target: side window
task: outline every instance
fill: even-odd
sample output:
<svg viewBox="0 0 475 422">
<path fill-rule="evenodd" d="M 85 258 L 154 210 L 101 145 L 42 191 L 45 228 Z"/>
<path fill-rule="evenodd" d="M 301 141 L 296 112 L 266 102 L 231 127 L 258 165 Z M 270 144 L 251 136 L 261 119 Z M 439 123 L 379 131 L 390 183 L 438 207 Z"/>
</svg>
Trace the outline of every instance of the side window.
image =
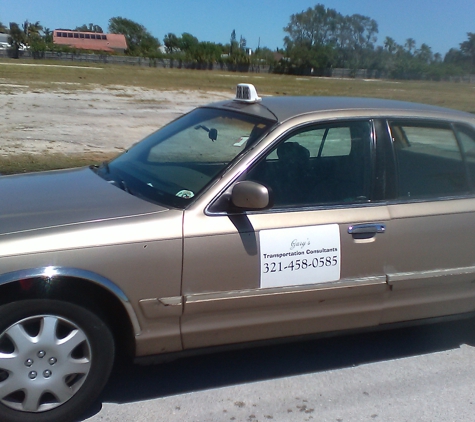
<svg viewBox="0 0 475 422">
<path fill-rule="evenodd" d="M 433 124 L 429 123 L 425 124 L 410 122 L 390 122 L 390 127 L 398 171 L 398 198 L 430 198 L 448 196 L 459 194 L 468 191 L 465 168 L 455 134 L 450 125 Z"/>
<path fill-rule="evenodd" d="M 313 128 L 301 131 L 292 136 L 287 142 L 297 143 L 308 150 L 310 158 L 336 156 L 348 156 L 351 152 L 351 133 L 349 127 L 340 127 L 323 128 Z M 278 160 L 278 149 L 275 149 L 267 158 L 267 160 Z"/>
<path fill-rule="evenodd" d="M 465 126 L 460 125 L 456 125 L 456 131 L 458 139 L 462 147 L 469 175 L 471 185 L 472 189 L 475 185 L 475 130 Z"/>
<path fill-rule="evenodd" d="M 367 121 L 353 121 L 343 123 L 305 127 L 289 135 L 248 173 L 246 179 L 262 183 L 273 190 L 275 207 L 307 206 L 325 204 L 337 204 L 355 202 L 367 202 L 370 196 L 371 166 L 372 124 Z"/>
</svg>

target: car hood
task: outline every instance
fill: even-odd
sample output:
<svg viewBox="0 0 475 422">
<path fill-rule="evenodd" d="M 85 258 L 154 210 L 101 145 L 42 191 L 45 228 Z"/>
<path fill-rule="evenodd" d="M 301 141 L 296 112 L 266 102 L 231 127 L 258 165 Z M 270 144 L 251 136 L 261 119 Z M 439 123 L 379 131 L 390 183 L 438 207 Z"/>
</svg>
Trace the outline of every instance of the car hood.
<svg viewBox="0 0 475 422">
<path fill-rule="evenodd" d="M 0 190 L 1 194 L 0 209 L 0 235 L 67 225 L 161 212 L 167 209 L 133 196 L 110 184 L 98 176 L 89 168 L 54 171 L 0 177 Z"/>
</svg>

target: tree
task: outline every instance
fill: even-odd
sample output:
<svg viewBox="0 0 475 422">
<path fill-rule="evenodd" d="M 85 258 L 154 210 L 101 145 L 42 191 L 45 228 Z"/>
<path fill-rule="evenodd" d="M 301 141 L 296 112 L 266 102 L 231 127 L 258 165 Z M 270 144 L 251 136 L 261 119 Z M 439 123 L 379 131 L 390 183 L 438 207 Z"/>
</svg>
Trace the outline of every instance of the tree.
<svg viewBox="0 0 475 422">
<path fill-rule="evenodd" d="M 89 23 L 89 25 L 83 24 L 82 26 L 78 27 L 75 28 L 75 31 L 88 32 L 103 33 L 103 32 L 102 28 L 98 25 L 92 24 L 94 23 Z"/>
<path fill-rule="evenodd" d="M 169 54 L 178 52 L 180 49 L 180 41 L 178 37 L 173 33 L 168 33 L 164 38 L 164 43 L 166 50 Z"/>
<path fill-rule="evenodd" d="M 314 8 L 310 8 L 300 13 L 291 15 L 289 24 L 283 30 L 289 34 L 284 40 L 287 45 L 291 43 L 295 45 L 299 44 L 304 45 L 310 48 L 316 45 L 325 45 L 330 44 L 335 41 L 336 32 L 338 25 L 338 21 L 341 16 L 336 10 L 327 8 L 321 4 L 317 4 Z"/>
<path fill-rule="evenodd" d="M 199 42 L 199 41 L 196 37 L 189 33 L 183 33 L 180 39 L 179 40 L 179 47 L 183 52 L 192 54 L 194 49 L 198 46 Z"/>
<path fill-rule="evenodd" d="M 372 18 L 357 14 L 346 16 L 339 15 L 337 21 L 338 24 L 335 33 L 335 44 L 337 49 L 338 59 L 338 65 L 355 69 L 359 67 L 363 67 L 367 66 L 365 62 L 368 62 L 368 56 L 371 56 L 374 50 L 374 44 L 378 30 L 377 24 Z"/>
<path fill-rule="evenodd" d="M 158 52 L 160 44 L 157 38 L 153 37 L 147 29 L 143 25 L 128 19 L 120 17 L 114 17 L 109 20 L 109 32 L 115 34 L 123 34 L 126 39 L 128 47 L 127 52 L 128 55 L 143 56 L 155 56 Z"/>
<path fill-rule="evenodd" d="M 12 47 L 13 51 L 13 58 L 19 58 L 19 50 L 26 45 L 26 37 L 24 32 L 17 23 L 11 22 L 9 26 L 10 26 L 9 32 L 10 36 L 9 39 L 9 43 Z"/>
<path fill-rule="evenodd" d="M 195 47 L 194 52 L 193 59 L 198 63 L 213 63 L 219 60 L 221 56 L 222 52 L 222 46 L 211 42 L 199 42 L 199 44 Z"/>
<path fill-rule="evenodd" d="M 415 55 L 417 59 L 418 59 L 425 64 L 430 64 L 433 60 L 433 54 L 431 48 L 427 44 L 423 43 L 419 49 L 415 51 Z"/>
<path fill-rule="evenodd" d="M 22 28 L 23 36 L 21 42 L 22 46 L 28 46 L 33 53 L 35 58 L 40 57 L 39 52 L 44 52 L 46 49 L 46 42 L 45 37 L 40 33 L 44 32 L 43 27 L 38 20 L 34 23 L 31 23 L 27 20 L 23 23 Z M 22 47 L 18 45 L 14 47 L 16 51 L 15 55 L 18 55 L 18 50 Z"/>
<path fill-rule="evenodd" d="M 338 29 L 336 32 L 336 39 L 337 45 L 341 48 L 350 48 L 354 50 L 360 49 L 373 48 L 373 44 L 376 40 L 376 35 L 378 31 L 378 25 L 373 19 L 359 14 L 356 14 L 344 17 L 340 16 L 339 20 Z"/>
<path fill-rule="evenodd" d="M 52 43 L 53 41 L 53 32 L 49 27 L 48 29 L 47 27 L 43 29 L 45 43 Z"/>
<path fill-rule="evenodd" d="M 233 28 L 230 39 L 230 47 L 229 51 L 230 55 L 231 55 L 238 50 L 239 46 L 236 40 L 236 32 Z"/>
<path fill-rule="evenodd" d="M 415 48 L 416 44 L 415 40 L 412 38 L 407 38 L 405 44 L 406 49 L 409 54 L 412 54 L 412 50 Z"/>
<path fill-rule="evenodd" d="M 168 54 L 174 54 L 174 58 L 180 58 L 186 61 L 195 63 L 206 64 L 219 61 L 223 52 L 223 47 L 221 44 L 217 44 L 210 42 L 200 42 L 196 37 L 189 33 L 183 33 L 181 37 L 177 37 L 174 33 L 168 33 L 164 38 L 164 44 Z"/>
<path fill-rule="evenodd" d="M 253 55 L 253 63 L 256 64 L 261 64 L 274 65 L 276 61 L 274 51 L 266 47 L 258 47 Z"/>
<path fill-rule="evenodd" d="M 462 69 L 466 67 L 468 68 L 469 66 L 468 59 L 465 55 L 461 50 L 455 48 L 451 48 L 446 54 L 444 58 L 444 63 L 450 66 L 458 67 Z"/>
<path fill-rule="evenodd" d="M 388 36 L 385 38 L 384 45 L 385 49 L 391 54 L 395 53 L 397 49 L 397 45 L 398 46 L 394 39 Z"/>
<path fill-rule="evenodd" d="M 468 34 L 467 32 L 468 39 L 460 44 L 460 49 L 463 54 L 469 58 L 472 67 L 475 66 L 475 33 L 473 33 L 469 32 Z"/>
<path fill-rule="evenodd" d="M 442 63 L 442 57 L 440 53 L 435 53 L 433 57 L 433 61 L 437 63 Z"/>
<path fill-rule="evenodd" d="M 1 22 L 0 23 L 0 33 L 6 33 L 8 32 L 8 28 Z"/>
<path fill-rule="evenodd" d="M 24 44 L 25 44 L 36 51 L 40 50 L 45 50 L 45 43 L 43 38 L 40 33 L 43 32 L 43 27 L 38 20 L 34 23 L 31 23 L 26 20 L 23 25 L 23 31 L 25 35 L 24 40 Z"/>
<path fill-rule="evenodd" d="M 183 33 L 181 37 L 178 39 L 178 43 L 179 49 L 183 54 L 183 58 L 187 61 L 192 61 L 196 60 L 195 55 L 196 57 L 199 41 L 196 37 L 189 33 Z"/>
<path fill-rule="evenodd" d="M 250 58 L 245 51 L 247 43 L 246 39 L 241 35 L 238 42 L 236 32 L 237 31 L 233 30 L 230 39 L 230 43 L 225 45 L 221 51 L 229 54 L 225 61 L 235 69 L 242 66 L 247 67 L 250 65 Z"/>
<path fill-rule="evenodd" d="M 26 36 L 27 40 L 27 42 L 30 38 L 35 37 L 39 37 L 41 32 L 43 31 L 43 28 L 39 21 L 34 22 L 36 23 L 31 23 L 26 20 L 23 25 L 23 30 Z"/>
<path fill-rule="evenodd" d="M 378 28 L 377 22 L 369 17 L 358 14 L 346 16 L 321 4 L 290 16 L 290 23 L 284 29 L 286 35 L 284 39 L 286 59 L 279 62 L 278 70 L 283 72 L 321 74 L 324 68 L 343 67 L 355 70 L 359 68 L 381 71 L 394 78 L 409 79 L 440 79 L 446 76 L 475 71 L 475 33 L 467 33 L 468 39 L 460 44 L 460 49 L 451 49 L 445 56 L 443 62 L 441 54 L 433 53 L 430 46 L 423 44 L 417 49 L 414 38 L 407 38 L 402 46 L 389 36 L 386 37 L 381 45 L 376 47 Z"/>
<path fill-rule="evenodd" d="M 451 48 L 446 54 L 444 58 L 444 62 L 447 63 L 451 63 L 455 64 L 460 62 L 464 60 L 463 54 L 460 50 L 455 48 Z"/>
<path fill-rule="evenodd" d="M 311 48 L 317 46 L 326 46 L 331 45 L 342 49 L 347 48 L 358 49 L 373 48 L 373 44 L 376 40 L 376 35 L 378 32 L 378 26 L 375 20 L 365 16 L 357 14 L 349 16 L 344 16 L 333 9 L 327 8 L 318 3 L 313 9 L 309 8 L 301 13 L 292 15 L 289 23 L 283 30 L 289 34 L 284 40 L 287 44 L 301 44 Z"/>
<path fill-rule="evenodd" d="M 353 67 L 363 66 L 370 62 L 374 54 L 374 44 L 377 40 L 378 26 L 376 21 L 366 16 L 356 14 L 349 16 L 345 16 L 333 9 L 327 8 L 323 4 L 319 4 L 300 13 L 291 15 L 290 22 L 283 30 L 288 34 L 284 39 L 288 55 L 295 60 L 298 67 L 306 66 L 310 68 L 338 66 Z"/>
<path fill-rule="evenodd" d="M 247 45 L 247 41 L 246 39 L 241 36 L 243 35 L 241 35 L 239 44 L 239 48 L 242 50 L 245 50 Z"/>
</svg>

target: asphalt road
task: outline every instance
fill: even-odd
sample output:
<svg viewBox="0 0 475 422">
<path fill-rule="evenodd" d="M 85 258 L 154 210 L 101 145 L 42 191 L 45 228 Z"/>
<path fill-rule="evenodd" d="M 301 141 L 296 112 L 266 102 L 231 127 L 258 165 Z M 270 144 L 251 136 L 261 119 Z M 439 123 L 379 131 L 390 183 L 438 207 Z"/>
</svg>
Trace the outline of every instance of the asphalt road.
<svg viewBox="0 0 475 422">
<path fill-rule="evenodd" d="M 82 419 L 91 422 L 163 421 L 167 422 L 218 421 L 256 422 L 271 421 L 318 421 L 347 422 L 370 421 L 398 422 L 433 421 L 475 421 L 475 320 L 456 322 L 345 336 L 257 348 L 182 359 L 170 363 L 152 366 L 131 365 L 114 371 L 100 399 Z"/>
</svg>

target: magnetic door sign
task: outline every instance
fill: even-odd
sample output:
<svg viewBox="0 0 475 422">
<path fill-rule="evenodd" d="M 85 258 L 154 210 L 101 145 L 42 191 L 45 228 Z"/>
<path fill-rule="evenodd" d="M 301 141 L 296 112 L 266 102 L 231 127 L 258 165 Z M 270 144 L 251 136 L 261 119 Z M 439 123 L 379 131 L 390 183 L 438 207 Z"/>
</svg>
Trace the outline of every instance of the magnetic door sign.
<svg viewBox="0 0 475 422">
<path fill-rule="evenodd" d="M 264 288 L 322 283 L 340 280 L 341 258 L 340 233 L 338 224 L 327 225 L 270 230 L 262 230 L 259 235 L 260 243 L 260 287 Z"/>
</svg>

